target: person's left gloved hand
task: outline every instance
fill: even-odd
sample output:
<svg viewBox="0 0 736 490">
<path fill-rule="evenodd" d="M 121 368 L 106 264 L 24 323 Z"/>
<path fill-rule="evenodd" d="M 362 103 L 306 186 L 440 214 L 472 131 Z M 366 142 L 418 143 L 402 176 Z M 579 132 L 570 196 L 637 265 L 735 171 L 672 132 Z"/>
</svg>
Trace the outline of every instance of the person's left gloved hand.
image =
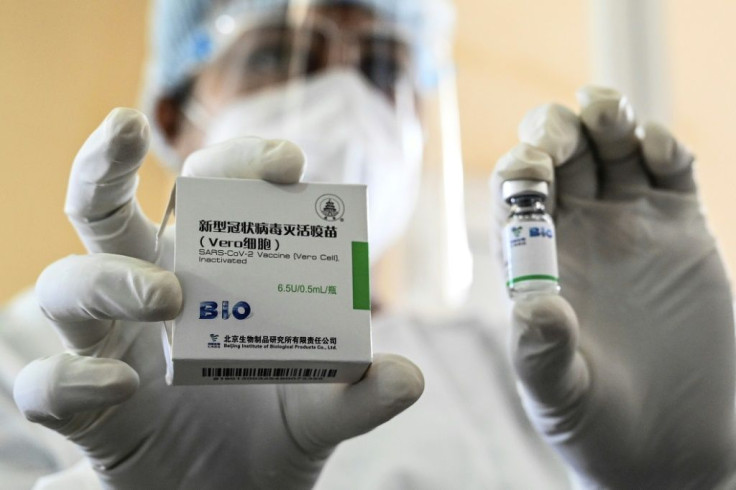
<svg viewBox="0 0 736 490">
<path fill-rule="evenodd" d="M 512 313 L 511 352 L 525 409 L 537 429 L 575 470 L 583 483 L 598 488 L 711 488 L 736 484 L 736 433 L 734 429 L 734 328 L 730 285 L 714 239 L 708 227 L 697 196 L 692 171 L 693 156 L 660 125 L 650 124 L 638 129 L 628 99 L 611 90 L 591 87 L 579 90 L 580 116 L 559 105 L 543 106 L 528 113 L 518 131 L 522 142 L 501 159 L 492 179 L 498 229 L 509 211 L 500 191 L 503 180 L 542 179 L 554 184 L 547 204 L 556 221 L 561 295 L 533 295 L 516 301 Z"/>
<path fill-rule="evenodd" d="M 154 249 L 156 226 L 143 215 L 135 202 L 136 173 L 148 147 L 148 124 L 137 110 L 114 110 L 79 151 L 70 180 L 66 210 L 88 249 L 96 254 L 66 257 L 46 268 L 36 286 L 41 308 L 58 329 L 69 351 L 32 362 L 16 378 L 14 393 L 16 402 L 28 419 L 42 424 L 66 436 L 84 451 L 104 485 L 116 488 L 149 489 L 210 489 L 245 488 L 290 489 L 311 488 L 333 448 L 344 440 L 368 431 L 409 407 L 423 392 L 423 375 L 410 361 L 397 355 L 377 354 L 363 378 L 354 384 L 306 384 L 227 386 L 167 386 L 159 321 L 175 318 L 181 306 L 182 292 L 176 276 L 169 270 L 173 257 L 171 236 L 163 238 L 159 257 Z M 196 152 L 185 162 L 184 173 L 191 176 L 264 179 L 284 184 L 299 182 L 305 158 L 295 144 L 244 137 Z"/>
</svg>

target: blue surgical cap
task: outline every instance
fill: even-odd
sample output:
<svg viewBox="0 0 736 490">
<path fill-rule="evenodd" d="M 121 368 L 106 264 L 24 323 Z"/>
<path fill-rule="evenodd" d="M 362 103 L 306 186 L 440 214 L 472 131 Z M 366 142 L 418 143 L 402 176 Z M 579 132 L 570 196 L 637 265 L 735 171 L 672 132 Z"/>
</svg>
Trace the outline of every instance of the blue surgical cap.
<svg viewBox="0 0 736 490">
<path fill-rule="evenodd" d="M 175 90 L 201 65 L 211 59 L 215 53 L 210 26 L 218 12 L 235 9 L 242 15 L 256 16 L 284 9 L 288 6 L 290 0 L 155 0 L 150 21 L 151 43 L 146 84 L 144 97 L 148 100 Z M 444 74 L 452 71 L 451 56 L 451 41 L 454 22 L 454 11 L 448 0 L 318 0 L 312 3 L 354 3 L 376 10 L 387 20 L 394 22 L 408 35 L 412 50 L 417 87 L 422 90 L 432 90 Z"/>
</svg>

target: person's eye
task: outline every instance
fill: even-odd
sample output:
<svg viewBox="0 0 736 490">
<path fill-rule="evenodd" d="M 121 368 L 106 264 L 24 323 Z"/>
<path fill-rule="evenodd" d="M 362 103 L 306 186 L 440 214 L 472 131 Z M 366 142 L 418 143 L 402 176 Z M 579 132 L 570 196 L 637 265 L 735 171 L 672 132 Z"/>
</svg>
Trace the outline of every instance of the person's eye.
<svg viewBox="0 0 736 490">
<path fill-rule="evenodd" d="M 281 44 L 273 44 L 275 45 L 262 46 L 253 51 L 245 60 L 244 69 L 247 74 L 267 76 L 283 74 L 284 70 L 288 70 L 289 62 L 289 52 L 285 45 Z"/>
</svg>

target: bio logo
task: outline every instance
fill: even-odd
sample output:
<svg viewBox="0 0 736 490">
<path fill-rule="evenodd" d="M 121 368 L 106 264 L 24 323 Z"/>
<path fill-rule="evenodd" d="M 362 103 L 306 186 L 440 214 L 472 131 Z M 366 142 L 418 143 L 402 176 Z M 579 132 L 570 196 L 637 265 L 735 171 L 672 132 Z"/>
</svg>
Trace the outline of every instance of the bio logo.
<svg viewBox="0 0 736 490">
<path fill-rule="evenodd" d="M 513 227 L 511 230 L 514 236 L 518 238 L 520 235 L 523 229 L 524 228 L 520 226 L 518 227 Z"/>
<path fill-rule="evenodd" d="M 552 230 L 548 228 L 542 227 L 531 227 L 530 230 L 530 237 L 540 237 L 553 238 L 554 234 Z"/>
<path fill-rule="evenodd" d="M 231 316 L 237 320 L 243 320 L 249 317 L 251 313 L 251 307 L 246 301 L 239 301 L 230 308 L 229 301 L 222 301 L 220 305 L 219 303 L 214 301 L 204 301 L 200 303 L 200 308 L 199 319 L 211 320 L 219 317 L 225 320 L 229 319 Z"/>
</svg>

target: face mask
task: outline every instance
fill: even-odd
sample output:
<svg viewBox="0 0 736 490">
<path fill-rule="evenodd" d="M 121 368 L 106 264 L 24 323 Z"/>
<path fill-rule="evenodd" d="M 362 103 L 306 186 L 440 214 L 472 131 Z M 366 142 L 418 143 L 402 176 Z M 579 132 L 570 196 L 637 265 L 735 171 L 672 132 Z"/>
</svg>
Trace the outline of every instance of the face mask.
<svg viewBox="0 0 736 490">
<path fill-rule="evenodd" d="M 370 255 L 372 263 L 402 233 L 411 214 L 419 186 L 423 141 L 421 128 L 413 107 L 397 110 L 384 96 L 351 70 L 341 69 L 286 84 L 237 101 L 211 119 L 207 127 L 205 145 L 216 144 L 235 137 L 252 135 L 270 139 L 287 139 L 299 145 L 308 157 L 303 182 L 313 182 L 367 184 L 368 190 Z M 406 107 L 408 101 L 397 99 L 397 108 Z"/>
</svg>

